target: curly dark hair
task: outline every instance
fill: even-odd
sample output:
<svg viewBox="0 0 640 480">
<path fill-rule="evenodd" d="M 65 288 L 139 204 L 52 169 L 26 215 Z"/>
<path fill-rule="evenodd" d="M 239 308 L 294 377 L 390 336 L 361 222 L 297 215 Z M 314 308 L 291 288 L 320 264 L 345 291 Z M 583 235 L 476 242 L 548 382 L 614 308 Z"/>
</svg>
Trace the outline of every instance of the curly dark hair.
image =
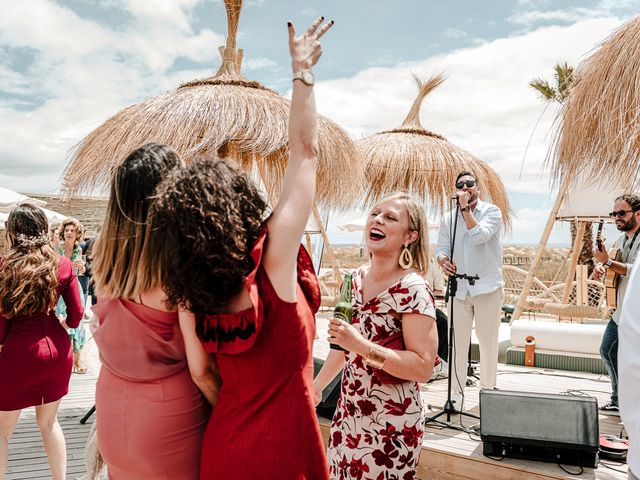
<svg viewBox="0 0 640 480">
<path fill-rule="evenodd" d="M 635 194 L 631 193 L 627 193 L 619 196 L 615 199 L 616 202 L 621 200 L 626 202 L 631 208 L 634 212 L 640 210 L 640 195 Z"/>
<path fill-rule="evenodd" d="M 192 163 L 186 168 L 174 171 L 159 185 L 154 202 L 149 213 L 150 235 L 148 246 L 158 257 L 161 281 L 167 296 L 167 305 L 171 307 L 180 306 L 188 308 L 198 316 L 221 311 L 228 302 L 242 290 L 244 280 L 253 267 L 250 255 L 251 248 L 259 235 L 264 221 L 267 204 L 257 187 L 240 169 L 221 160 L 201 158 Z"/>
</svg>

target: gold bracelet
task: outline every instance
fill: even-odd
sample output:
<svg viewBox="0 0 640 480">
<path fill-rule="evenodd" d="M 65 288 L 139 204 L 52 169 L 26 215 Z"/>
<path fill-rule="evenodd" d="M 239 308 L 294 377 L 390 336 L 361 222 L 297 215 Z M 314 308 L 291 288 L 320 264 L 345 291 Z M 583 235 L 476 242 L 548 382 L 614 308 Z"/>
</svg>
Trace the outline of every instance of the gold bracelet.
<svg viewBox="0 0 640 480">
<path fill-rule="evenodd" d="M 368 355 L 364 361 L 368 365 L 373 368 L 378 369 L 382 369 L 385 363 L 388 356 L 388 350 L 385 348 L 374 344 L 371 348 Z"/>
</svg>

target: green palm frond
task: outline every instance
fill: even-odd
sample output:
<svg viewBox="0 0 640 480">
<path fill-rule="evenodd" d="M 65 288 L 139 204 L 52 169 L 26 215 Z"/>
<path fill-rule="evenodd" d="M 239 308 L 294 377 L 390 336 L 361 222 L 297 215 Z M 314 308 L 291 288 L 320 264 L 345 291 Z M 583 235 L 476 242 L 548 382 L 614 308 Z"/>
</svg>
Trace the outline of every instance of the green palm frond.
<svg viewBox="0 0 640 480">
<path fill-rule="evenodd" d="M 558 95 L 559 95 L 559 101 L 562 103 L 567 97 L 569 93 L 571 87 L 574 80 L 574 68 L 570 66 L 565 62 L 564 64 L 557 64 L 554 68 L 554 78 L 556 82 Z"/>
<path fill-rule="evenodd" d="M 529 82 L 529 86 L 530 86 L 536 90 L 542 98 L 542 99 L 546 101 L 550 101 L 557 100 L 557 92 L 554 87 L 550 85 L 548 81 L 544 80 L 540 77 Z"/>
</svg>

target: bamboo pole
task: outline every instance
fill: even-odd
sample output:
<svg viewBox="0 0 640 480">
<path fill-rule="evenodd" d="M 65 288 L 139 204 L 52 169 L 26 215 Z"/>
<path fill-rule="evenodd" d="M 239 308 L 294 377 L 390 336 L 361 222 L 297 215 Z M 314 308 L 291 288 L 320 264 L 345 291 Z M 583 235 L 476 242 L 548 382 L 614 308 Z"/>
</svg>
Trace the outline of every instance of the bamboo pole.
<svg viewBox="0 0 640 480">
<path fill-rule="evenodd" d="M 332 266 L 332 270 L 334 275 L 334 279 L 340 284 L 342 280 L 339 268 L 338 267 L 338 262 L 334 252 L 332 248 L 327 234 L 321 219 L 317 206 L 314 205 L 312 212 L 316 222 L 319 231 L 323 238 L 325 245 L 325 250 L 329 257 Z"/>
<path fill-rule="evenodd" d="M 312 261 L 313 261 L 313 252 L 312 248 L 311 235 L 309 232 L 305 232 L 306 247 L 309 255 Z"/>
<path fill-rule="evenodd" d="M 535 272 L 541 260 L 543 252 L 547 243 L 553 226 L 556 220 L 557 214 L 563 201 L 569 186 L 569 180 L 565 179 L 562 183 L 557 195 L 556 200 L 550 214 L 536 250 L 532 264 L 525 278 L 521 293 L 520 293 L 511 322 L 518 319 L 522 312 L 523 307 L 529 293 L 535 274 Z"/>
<path fill-rule="evenodd" d="M 567 304 L 573 287 L 573 283 L 579 254 L 582 248 L 582 243 L 586 229 L 586 222 L 578 221 L 578 224 L 570 259 L 569 267 L 565 281 L 565 286 L 562 297 L 561 303 Z"/>
<path fill-rule="evenodd" d="M 551 286 L 555 285 L 556 281 L 558 278 L 566 263 L 570 256 L 571 252 L 571 250 L 569 250 L 564 257 L 560 265 L 549 286 Z"/>
</svg>

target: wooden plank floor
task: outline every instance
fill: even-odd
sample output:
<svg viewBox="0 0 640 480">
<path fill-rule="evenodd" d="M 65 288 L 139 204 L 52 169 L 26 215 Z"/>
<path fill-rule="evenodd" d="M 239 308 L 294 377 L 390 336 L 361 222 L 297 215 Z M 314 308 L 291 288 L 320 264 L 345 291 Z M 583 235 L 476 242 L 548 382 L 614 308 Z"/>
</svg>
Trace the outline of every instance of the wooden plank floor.
<svg viewBox="0 0 640 480">
<path fill-rule="evenodd" d="M 62 401 L 59 411 L 58 418 L 64 432 L 67 450 L 67 479 L 78 479 L 85 474 L 84 455 L 84 449 L 94 416 L 84 425 L 79 424 L 79 419 L 92 407 L 94 401 L 96 376 L 93 372 L 82 375 L 73 374 L 71 378 L 69 393 Z M 41 438 L 35 419 L 34 407 L 23 410 L 9 445 L 9 460 L 6 480 L 40 479 L 51 478 L 49 467 Z"/>
<path fill-rule="evenodd" d="M 509 459 L 498 462 L 484 457 L 479 439 L 466 433 L 429 426 L 426 431 L 418 472 L 420 479 L 439 480 L 487 480 L 531 479 L 544 480 L 577 478 L 563 472 L 557 465 L 548 463 Z M 95 383 L 99 366 L 94 342 L 90 342 L 86 347 L 85 358 L 90 368 L 89 373 L 85 375 L 72 374 L 69 394 L 62 400 L 59 419 L 65 434 L 68 456 L 68 479 L 80 479 L 84 472 L 84 448 L 93 418 L 84 426 L 77 422 L 94 403 Z M 610 384 L 608 378 L 586 373 L 556 371 L 499 365 L 498 384 L 499 389 L 533 392 L 564 393 L 570 390 L 579 391 L 595 396 L 601 405 L 609 399 Z M 6 479 L 31 479 L 50 478 L 48 464 L 35 419 L 34 408 L 24 409 L 9 446 L 9 464 Z M 626 480 L 627 466 L 604 460 L 611 469 L 602 464 L 596 469 L 586 469 L 578 478 L 593 480 Z M 422 394 L 425 405 L 433 405 L 434 411 L 442 407 L 446 398 L 447 380 L 439 380 L 423 386 Z M 314 346 L 314 356 L 325 359 L 329 348 L 326 341 L 326 319 L 318 318 L 319 338 Z M 600 434 L 620 434 L 621 426 L 619 416 L 600 415 Z M 465 410 L 478 414 L 478 387 L 469 387 L 466 391 Z M 327 438 L 330 424 L 329 420 L 321 419 L 323 433 Z M 464 418 L 464 425 L 471 426 L 478 422 Z M 454 421 L 459 421 L 460 416 L 453 416 Z M 572 472 L 576 467 L 565 467 Z"/>
</svg>

